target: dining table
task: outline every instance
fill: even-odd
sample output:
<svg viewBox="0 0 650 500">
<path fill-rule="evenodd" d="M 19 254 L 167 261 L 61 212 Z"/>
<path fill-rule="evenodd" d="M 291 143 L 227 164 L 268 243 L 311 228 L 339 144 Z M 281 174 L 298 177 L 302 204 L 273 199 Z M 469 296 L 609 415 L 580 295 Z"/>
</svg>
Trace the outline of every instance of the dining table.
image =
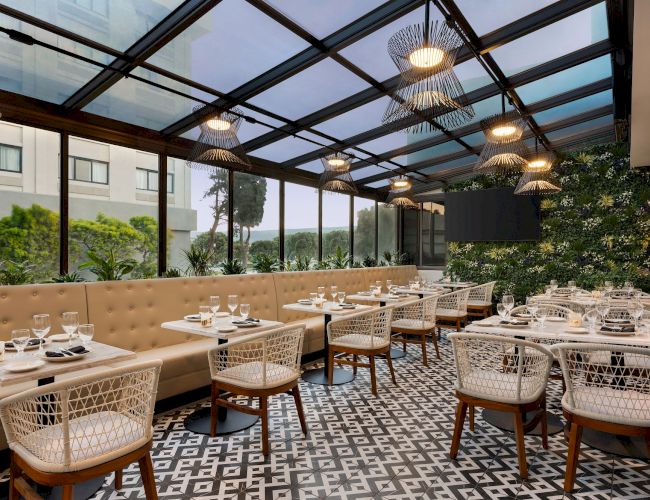
<svg viewBox="0 0 650 500">
<path fill-rule="evenodd" d="M 629 335 L 605 333 L 598 331 L 591 332 L 588 328 L 571 328 L 565 318 L 547 317 L 543 327 L 538 324 L 516 326 L 510 325 L 503 327 L 500 316 L 494 316 L 482 320 L 473 322 L 464 329 L 468 332 L 493 334 L 543 342 L 547 345 L 568 342 L 612 344 L 612 360 L 621 358 L 615 349 L 615 345 L 621 345 L 650 348 L 650 326 L 642 323 L 639 330 Z M 602 451 L 622 456 L 649 459 L 650 455 L 644 438 L 617 436 L 613 438 L 611 434 L 585 428 L 582 437 L 582 442 Z M 514 428 L 511 415 L 494 410 L 483 409 L 483 419 L 496 427 L 512 432 Z M 548 413 L 548 434 L 563 432 L 568 437 L 568 427 L 556 414 Z M 541 425 L 539 425 L 528 434 L 541 435 Z"/>
<path fill-rule="evenodd" d="M 241 317 L 236 316 L 231 319 L 229 314 L 220 314 L 214 320 L 210 326 L 202 326 L 200 322 L 193 319 L 191 315 L 183 319 L 165 322 L 161 324 L 161 328 L 215 339 L 218 346 L 225 343 L 231 339 L 259 333 L 283 326 L 282 322 L 261 319 L 252 322 L 251 326 L 237 327 L 233 330 L 232 320 L 242 321 Z M 218 424 L 217 429 L 217 434 L 222 435 L 234 433 L 252 426 L 259 420 L 259 416 L 247 414 L 230 408 L 219 407 L 217 411 Z M 211 408 L 199 408 L 185 418 L 184 425 L 187 430 L 199 434 L 210 435 L 210 416 Z"/>
<path fill-rule="evenodd" d="M 406 287 L 401 287 L 399 286 L 395 288 L 395 292 L 399 294 L 403 294 L 414 295 L 418 296 L 420 299 L 426 297 L 431 296 L 442 295 L 451 291 L 450 289 L 437 287 L 420 287 L 416 288 Z"/>
<path fill-rule="evenodd" d="M 303 372 L 302 378 L 307 382 L 322 385 L 329 385 L 327 373 L 328 374 L 329 363 L 328 354 L 329 342 L 327 332 L 327 327 L 333 316 L 340 317 L 371 309 L 373 307 L 369 305 L 360 305 L 356 304 L 349 308 L 344 308 L 340 304 L 332 302 L 312 303 L 303 303 L 298 302 L 283 305 L 283 309 L 290 310 L 317 315 L 322 315 L 324 320 L 324 366 L 321 368 L 310 369 Z M 352 372 L 335 366 L 333 369 L 333 385 L 339 385 L 347 383 L 355 379 Z"/>
<path fill-rule="evenodd" d="M 474 282 L 454 281 L 448 281 L 440 280 L 442 281 L 428 282 L 428 285 L 435 287 L 441 287 L 455 289 L 459 289 L 468 288 L 472 287 L 477 286 L 478 283 Z"/>
</svg>

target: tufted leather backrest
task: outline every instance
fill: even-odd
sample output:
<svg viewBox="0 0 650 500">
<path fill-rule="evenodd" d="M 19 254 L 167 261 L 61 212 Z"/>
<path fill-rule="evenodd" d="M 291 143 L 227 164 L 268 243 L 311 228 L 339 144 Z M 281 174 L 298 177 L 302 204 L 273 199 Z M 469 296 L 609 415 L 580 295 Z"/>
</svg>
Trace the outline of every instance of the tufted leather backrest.
<svg viewBox="0 0 650 500">
<path fill-rule="evenodd" d="M 50 333 L 61 333 L 60 317 L 63 312 L 74 311 L 79 313 L 80 322 L 84 323 L 88 322 L 85 287 L 83 283 L 70 283 L 60 284 L 51 284 L 22 285 L 10 286 L 0 286 L 0 340 L 10 340 L 12 329 L 25 328 L 32 328 L 32 315 L 44 313 L 50 314 L 52 328 Z"/>
<path fill-rule="evenodd" d="M 369 285 L 377 281 L 381 281 L 385 283 L 386 280 L 392 280 L 394 285 L 406 285 L 411 280 L 418 275 L 417 267 L 413 265 L 405 265 L 403 266 L 390 266 L 369 268 L 365 268 L 364 271 Z"/>
<path fill-rule="evenodd" d="M 252 316 L 273 320 L 277 317 L 275 289 L 272 275 L 260 274 L 256 275 L 242 275 L 121 281 L 88 283 L 87 288 L 89 318 L 96 326 L 95 337 L 98 341 L 135 351 L 141 351 L 201 339 L 199 336 L 160 329 L 161 322 L 180 319 L 186 315 L 198 312 L 199 305 L 208 304 L 210 295 L 219 295 L 221 299 L 221 311 L 227 311 L 227 294 L 238 294 L 240 303 L 250 303 Z"/>
</svg>

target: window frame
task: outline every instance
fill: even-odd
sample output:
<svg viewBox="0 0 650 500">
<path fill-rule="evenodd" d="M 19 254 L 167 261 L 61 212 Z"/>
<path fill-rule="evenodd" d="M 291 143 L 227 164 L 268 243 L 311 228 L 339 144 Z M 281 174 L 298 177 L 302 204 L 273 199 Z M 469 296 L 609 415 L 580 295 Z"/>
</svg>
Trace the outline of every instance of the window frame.
<svg viewBox="0 0 650 500">
<path fill-rule="evenodd" d="M 153 188 L 150 187 L 150 174 L 154 174 L 159 175 L 159 171 L 140 167 L 136 167 L 136 177 L 137 175 L 137 171 L 141 171 L 146 172 L 147 186 L 146 188 L 137 188 L 137 177 L 136 180 L 136 190 L 140 191 L 153 192 L 158 192 L 158 182 L 154 183 L 155 187 Z M 174 172 L 167 172 L 167 194 L 174 194 L 175 182 L 174 176 Z"/>
<path fill-rule="evenodd" d="M 68 164 L 70 168 L 70 161 L 72 161 L 72 172 L 68 171 L 73 175 L 69 175 L 69 181 L 90 183 L 91 184 L 96 184 L 108 186 L 110 183 L 110 164 L 111 163 L 99 160 L 95 160 L 90 158 L 68 155 L 69 160 Z M 76 173 L 77 166 L 76 163 L 77 160 L 87 161 L 90 162 L 90 180 L 78 179 Z M 94 181 L 94 167 L 95 163 L 102 164 L 106 166 L 106 182 Z"/>
<path fill-rule="evenodd" d="M 23 146 L 18 146 L 2 143 L 0 143 L 0 148 L 6 148 L 18 150 L 19 155 L 18 166 L 18 170 L 12 170 L 4 168 L 0 164 L 0 172 L 8 172 L 16 174 L 23 174 Z"/>
</svg>

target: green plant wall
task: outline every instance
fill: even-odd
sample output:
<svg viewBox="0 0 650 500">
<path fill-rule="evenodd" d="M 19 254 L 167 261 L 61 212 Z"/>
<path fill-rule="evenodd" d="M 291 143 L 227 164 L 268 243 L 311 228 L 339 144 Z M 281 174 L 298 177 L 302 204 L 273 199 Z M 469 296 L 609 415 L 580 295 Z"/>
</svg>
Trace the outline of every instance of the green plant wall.
<svg viewBox="0 0 650 500">
<path fill-rule="evenodd" d="M 446 274 L 460 279 L 481 282 L 496 280 L 495 296 L 499 297 L 506 291 L 512 292 L 520 303 L 527 295 L 539 291 L 553 278 L 561 284 L 573 279 L 583 288 L 592 289 L 609 279 L 619 286 L 626 280 L 632 280 L 636 286 L 646 291 L 650 290 L 650 176 L 648 169 L 631 169 L 625 149 L 617 145 L 600 145 L 580 151 L 558 160 L 553 176 L 563 190 L 557 194 L 543 197 L 541 201 L 541 242 L 513 242 L 449 243 Z M 500 186 L 515 186 L 518 176 L 480 176 L 464 182 L 450 185 L 448 191 L 477 190 Z"/>
</svg>

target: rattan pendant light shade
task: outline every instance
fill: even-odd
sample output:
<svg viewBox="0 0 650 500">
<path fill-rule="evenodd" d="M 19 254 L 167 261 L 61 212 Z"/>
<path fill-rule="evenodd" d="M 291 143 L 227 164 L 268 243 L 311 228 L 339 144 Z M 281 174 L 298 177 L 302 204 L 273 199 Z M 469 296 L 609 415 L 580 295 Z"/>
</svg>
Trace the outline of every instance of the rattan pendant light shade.
<svg viewBox="0 0 650 500">
<path fill-rule="evenodd" d="M 328 191 L 356 194 L 358 192 L 351 175 L 349 171 L 350 167 L 350 162 L 351 156 L 341 152 L 336 152 L 321 159 L 324 169 L 319 181 L 319 188 Z"/>
<path fill-rule="evenodd" d="M 399 177 L 391 179 L 390 184 L 391 187 L 386 201 L 386 205 L 395 207 L 399 207 L 409 209 L 415 209 L 419 207 L 412 199 L 409 193 L 412 187 L 412 182 L 407 176 L 400 176 Z"/>
<path fill-rule="evenodd" d="M 555 159 L 555 155 L 550 151 L 539 153 L 536 140 L 535 152 L 528 163 L 515 189 L 514 194 L 519 195 L 544 195 L 553 194 L 561 191 L 560 187 L 554 184 L 551 176 L 553 163 Z"/>
<path fill-rule="evenodd" d="M 213 116 L 200 124 L 200 134 L 186 162 L 188 166 L 195 169 L 212 171 L 216 168 L 233 166 L 238 168 L 252 166 L 249 161 L 237 137 L 237 132 L 241 124 L 242 117 L 228 111 L 224 111 Z M 195 112 L 201 111 L 204 107 L 200 106 L 194 108 Z M 234 113 L 242 113 L 239 109 L 233 108 Z"/>
</svg>

